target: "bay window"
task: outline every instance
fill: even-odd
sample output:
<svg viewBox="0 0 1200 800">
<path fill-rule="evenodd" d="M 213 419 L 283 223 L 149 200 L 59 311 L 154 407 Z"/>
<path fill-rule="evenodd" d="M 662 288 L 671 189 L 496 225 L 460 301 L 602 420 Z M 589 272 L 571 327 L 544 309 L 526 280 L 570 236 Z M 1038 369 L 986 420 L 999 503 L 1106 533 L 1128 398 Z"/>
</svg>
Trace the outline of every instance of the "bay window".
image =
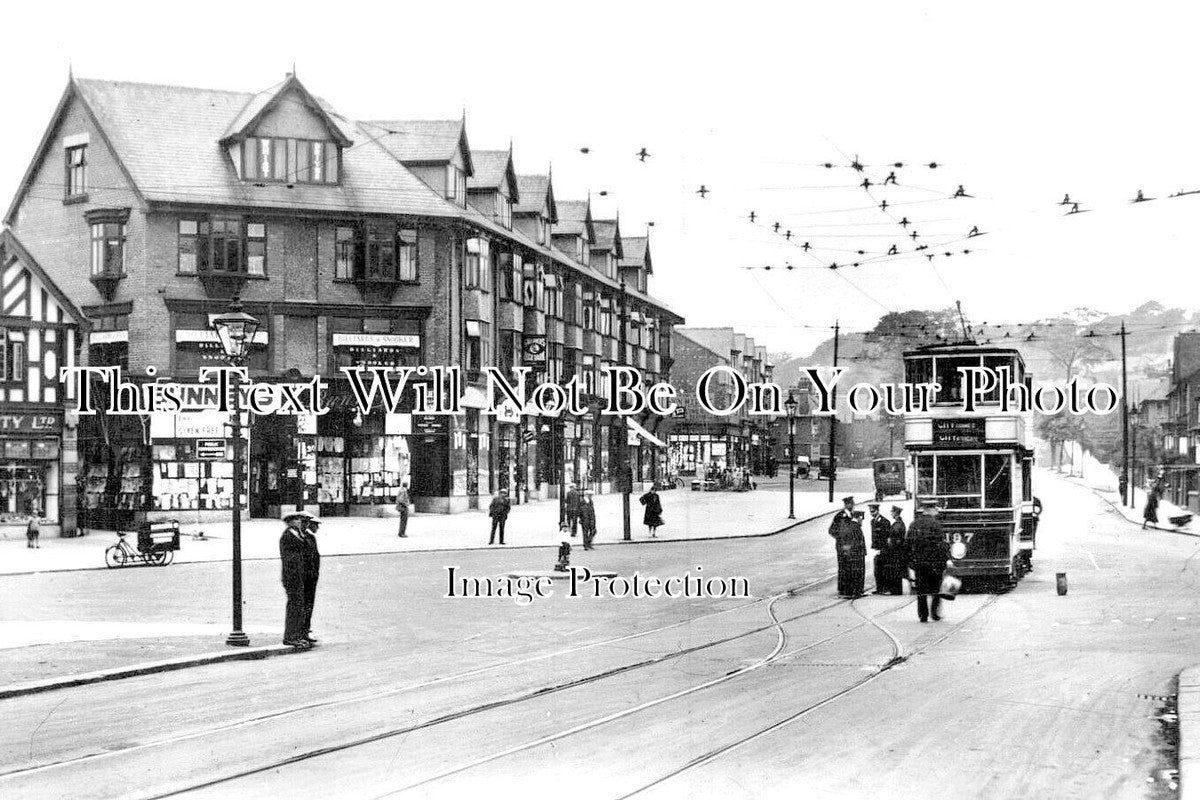
<svg viewBox="0 0 1200 800">
<path fill-rule="evenodd" d="M 415 228 L 397 229 L 395 222 L 388 220 L 372 220 L 360 223 L 344 223 L 334 227 L 334 280 L 360 280 L 380 282 L 410 282 L 419 279 L 419 232 Z"/>
<path fill-rule="evenodd" d="M 267 264 L 267 224 L 262 221 L 233 216 L 214 216 L 208 217 L 189 217 L 179 219 L 177 226 L 178 240 L 178 270 L 180 274 L 219 273 L 265 276 Z"/>
<path fill-rule="evenodd" d="M 125 250 L 126 224 L 119 222 L 96 222 L 91 225 L 91 274 L 95 276 L 116 277 L 124 275 L 125 269 Z"/>
</svg>

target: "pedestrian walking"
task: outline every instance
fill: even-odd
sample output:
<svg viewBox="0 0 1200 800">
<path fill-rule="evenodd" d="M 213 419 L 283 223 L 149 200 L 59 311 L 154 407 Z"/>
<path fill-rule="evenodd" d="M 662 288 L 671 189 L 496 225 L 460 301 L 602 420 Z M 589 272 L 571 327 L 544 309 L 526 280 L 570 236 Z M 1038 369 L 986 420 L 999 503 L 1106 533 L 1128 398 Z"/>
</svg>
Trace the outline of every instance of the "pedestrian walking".
<svg viewBox="0 0 1200 800">
<path fill-rule="evenodd" d="M 27 547 L 31 548 L 40 549 L 40 508 L 35 504 L 31 509 L 31 516 L 27 524 L 26 537 L 27 535 Z"/>
<path fill-rule="evenodd" d="M 565 496 L 564 501 L 564 511 L 565 519 L 559 522 L 565 522 L 570 531 L 570 537 L 576 537 L 579 524 L 580 509 L 582 497 L 575 483 L 571 483 Z"/>
<path fill-rule="evenodd" d="M 648 528 L 651 538 L 656 538 L 656 529 L 663 525 L 661 498 L 656 489 L 652 487 L 640 497 L 639 501 L 645 508 L 643 522 Z"/>
<path fill-rule="evenodd" d="M 949 545 L 944 536 L 938 517 L 939 510 L 935 502 L 929 501 L 922 504 L 922 514 L 915 517 L 907 535 L 908 565 L 912 573 L 918 600 L 917 607 L 919 620 L 924 624 L 930 616 L 935 621 L 940 620 L 939 610 L 941 597 L 939 593 L 945 569 L 951 565 Z"/>
<path fill-rule="evenodd" d="M 904 595 L 903 579 L 907 570 L 907 560 L 906 547 L 907 527 L 902 518 L 902 510 L 900 506 L 892 505 L 891 510 L 892 520 L 884 552 L 886 565 L 884 570 L 885 584 L 884 589 L 887 593 L 895 595 Z"/>
<path fill-rule="evenodd" d="M 319 529 L 320 519 L 306 515 L 305 519 L 304 536 L 306 548 L 304 563 L 304 604 L 303 637 L 309 644 L 315 644 L 318 640 L 311 634 L 311 623 L 315 602 L 316 592 L 320 570 L 320 555 L 316 535 Z"/>
<path fill-rule="evenodd" d="M 597 532 L 593 494 L 590 490 L 585 492 L 580 507 L 580 521 L 583 532 L 583 543 L 585 551 L 594 549 L 592 544 Z"/>
<path fill-rule="evenodd" d="M 488 545 L 496 544 L 497 531 L 499 535 L 499 544 L 504 546 L 505 526 L 507 518 L 511 509 L 511 505 L 506 490 L 500 490 L 495 495 L 489 507 L 489 515 L 491 519 L 491 532 Z"/>
<path fill-rule="evenodd" d="M 885 571 L 887 564 L 887 557 L 885 553 L 891 530 L 891 524 L 880 512 L 880 503 L 871 501 L 868 505 L 870 517 L 871 533 L 870 546 L 876 553 L 873 559 L 873 575 L 876 587 L 873 594 L 886 594 L 887 577 Z"/>
<path fill-rule="evenodd" d="M 860 517 L 855 514 L 853 496 L 848 496 L 843 499 L 844 508 L 834 516 L 829 529 L 829 535 L 835 539 L 838 568 L 838 594 L 843 597 L 852 598 L 862 597 L 865 573 L 866 546 Z"/>
<path fill-rule="evenodd" d="M 1142 529 L 1146 528 L 1147 524 L 1158 524 L 1158 512 L 1159 498 L 1157 486 L 1153 486 L 1149 491 L 1143 513 L 1144 519 Z"/>
<path fill-rule="evenodd" d="M 281 578 L 286 597 L 285 625 L 283 644 L 306 650 L 312 646 L 305 636 L 306 563 L 308 548 L 304 533 L 304 523 L 306 516 L 303 512 L 292 512 L 282 517 L 286 527 L 280 538 Z"/>
<path fill-rule="evenodd" d="M 397 499 L 396 509 L 399 515 L 399 519 L 398 538 L 407 538 L 406 532 L 409 514 L 409 508 L 411 501 L 407 483 L 402 483 L 400 487 Z"/>
</svg>

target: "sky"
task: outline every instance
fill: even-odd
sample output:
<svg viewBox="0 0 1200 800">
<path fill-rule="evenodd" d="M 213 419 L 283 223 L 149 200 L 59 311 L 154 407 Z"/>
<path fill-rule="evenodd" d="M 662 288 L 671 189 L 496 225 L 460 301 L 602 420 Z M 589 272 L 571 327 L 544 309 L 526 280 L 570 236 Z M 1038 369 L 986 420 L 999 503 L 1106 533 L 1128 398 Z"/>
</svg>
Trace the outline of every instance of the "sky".
<svg viewBox="0 0 1200 800">
<path fill-rule="evenodd" d="M 551 164 L 558 199 L 591 197 L 596 218 L 619 216 L 624 235 L 650 233 L 654 270 L 650 292 L 697 326 L 735 326 L 772 350 L 807 354 L 837 320 L 845 330 L 868 330 L 885 311 L 961 304 L 972 322 L 1023 322 L 1081 307 L 1122 314 L 1149 300 L 1197 308 L 1200 195 L 1169 198 L 1170 193 L 1200 188 L 1194 42 L 1200 9 L 1189 4 L 1011 3 L 652 3 L 615 0 L 603 4 L 519 3 L 280 5 L 211 2 L 197 8 L 144 3 L 18 5 L 6 10 L 7 44 L 0 52 L 0 74 L 8 75 L 0 190 L 12 196 L 73 68 L 76 76 L 254 91 L 274 85 L 294 68 L 304 85 L 354 119 L 465 118 L 474 149 L 512 148 L 518 173 L 544 172 Z M 860 188 L 864 176 L 878 185 L 894 169 L 898 186 Z M 894 243 L 899 256 L 831 269 L 886 252 Z M 1064 193 L 1088 212 L 1065 216 Z M 1140 189 L 1151 202 L 1130 203 Z M 970 197 L 950 199 L 960 185 Z"/>
</svg>

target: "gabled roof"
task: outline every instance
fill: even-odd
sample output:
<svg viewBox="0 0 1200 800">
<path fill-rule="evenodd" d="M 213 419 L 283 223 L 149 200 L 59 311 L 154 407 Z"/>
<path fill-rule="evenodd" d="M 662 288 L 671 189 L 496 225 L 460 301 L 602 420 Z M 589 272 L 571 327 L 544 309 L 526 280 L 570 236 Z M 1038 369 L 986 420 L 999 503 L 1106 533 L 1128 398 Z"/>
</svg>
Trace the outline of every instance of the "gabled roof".
<svg viewBox="0 0 1200 800">
<path fill-rule="evenodd" d="M 62 117 L 72 100 L 80 101 L 135 192 L 143 202 L 298 209 L 354 213 L 406 214 L 445 217 L 458 216 L 460 209 L 441 198 L 384 149 L 381 142 L 390 138 L 385 132 L 380 139 L 346 120 L 340 124 L 354 133 L 355 144 L 343 149 L 339 184 L 320 185 L 267 182 L 258 185 L 241 180 L 227 152 L 220 144 L 234 120 L 243 115 L 255 96 L 247 93 L 79 78 L 72 79 L 6 218 L 10 222 L 19 201 L 33 186 L 37 165 L 46 157 Z M 326 104 L 320 104 L 332 117 L 336 116 Z"/>
<path fill-rule="evenodd" d="M 401 162 L 407 164 L 444 164 L 450 162 L 457 151 L 462 157 L 467 177 L 474 175 L 474 167 L 465 129 L 465 120 L 455 120 L 394 120 L 365 122 L 363 126 L 384 135 L 380 140 L 384 147 Z"/>
<path fill-rule="evenodd" d="M 10 258 L 14 258 L 34 276 L 75 324 L 87 329 L 90 325 L 86 317 L 81 311 L 59 288 L 17 238 L 11 230 L 6 227 L 0 230 L 0 267 L 8 265 Z"/>
<path fill-rule="evenodd" d="M 548 202 L 550 213 L 550 222 L 555 225 L 558 221 L 558 214 L 553 192 L 551 178 L 547 175 L 518 175 L 517 179 L 520 201 L 514 204 L 513 214 L 541 214 Z"/>
<path fill-rule="evenodd" d="M 515 203 L 519 200 L 519 187 L 513 163 L 511 149 L 502 151 L 471 151 L 471 158 L 474 168 L 474 175 L 467 182 L 468 191 L 475 190 L 496 191 L 503 185 L 507 186 L 511 200 Z"/>
<path fill-rule="evenodd" d="M 714 329 L 690 329 L 678 327 L 672 329 L 673 334 L 681 336 L 696 345 L 706 350 L 714 356 L 722 360 L 726 363 L 730 363 L 731 354 L 727 348 L 722 348 L 722 344 L 719 338 L 715 339 L 701 334 Z M 732 335 L 732 329 L 724 329 L 729 331 Z"/>
<path fill-rule="evenodd" d="M 595 238 L 595 231 L 590 209 L 590 200 L 584 201 L 561 201 L 557 204 L 558 218 L 554 234 L 581 236 L 591 243 Z"/>
<path fill-rule="evenodd" d="M 647 274 L 652 274 L 652 269 L 648 237 L 622 237 L 623 255 L 619 265 L 622 268 L 633 267 L 644 268 Z"/>
<path fill-rule="evenodd" d="M 731 359 L 731 355 L 734 348 L 735 333 L 733 327 L 724 327 L 720 328 L 676 328 L 674 330 L 692 341 L 727 359 Z"/>
<path fill-rule="evenodd" d="M 244 106 L 241 111 L 231 122 L 221 139 L 222 145 L 250 136 L 261 119 L 280 104 L 288 93 L 295 92 L 301 96 L 303 104 L 322 121 L 333 139 L 342 147 L 349 147 L 352 143 L 346 132 L 335 122 L 330 113 L 332 108 L 322 103 L 307 90 L 294 74 L 289 73 L 284 81 L 251 97 Z"/>
<path fill-rule="evenodd" d="M 595 241 L 592 246 L 593 250 L 606 251 L 611 251 L 618 260 L 623 258 L 622 240 L 619 229 L 619 219 L 611 220 L 595 220 Z"/>
</svg>

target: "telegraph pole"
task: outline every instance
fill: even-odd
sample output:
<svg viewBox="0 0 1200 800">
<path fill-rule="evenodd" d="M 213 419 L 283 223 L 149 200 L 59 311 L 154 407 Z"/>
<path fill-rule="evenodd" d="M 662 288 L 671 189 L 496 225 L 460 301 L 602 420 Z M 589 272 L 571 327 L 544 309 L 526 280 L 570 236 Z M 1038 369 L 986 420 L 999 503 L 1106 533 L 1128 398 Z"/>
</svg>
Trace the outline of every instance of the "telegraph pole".
<svg viewBox="0 0 1200 800">
<path fill-rule="evenodd" d="M 1123 455 L 1122 470 L 1126 483 L 1126 490 L 1122 498 L 1122 504 L 1126 506 L 1134 505 L 1132 489 L 1132 477 L 1130 473 L 1129 422 L 1126 344 L 1126 331 L 1124 322 L 1122 321 L 1120 334 L 1121 338 L 1122 388 L 1122 433 Z"/>
<path fill-rule="evenodd" d="M 836 431 L 837 417 L 836 413 L 837 395 L 837 389 L 835 383 L 832 393 L 833 414 L 830 418 L 829 445 L 828 501 L 833 502 L 834 498 L 836 465 Z M 839 327 L 839 323 L 835 320 L 834 333 L 833 367 L 838 367 Z"/>
<path fill-rule="evenodd" d="M 619 464 L 619 478 L 621 482 L 623 527 L 623 541 L 631 541 L 631 524 L 630 495 L 632 487 L 632 475 L 629 463 L 629 448 L 628 444 L 629 428 L 625 423 L 625 416 L 619 418 L 621 425 L 620 437 L 618 446 L 620 455 Z M 618 311 L 620 363 L 628 364 L 627 341 L 627 297 L 625 281 L 620 282 L 620 303 Z"/>
</svg>

